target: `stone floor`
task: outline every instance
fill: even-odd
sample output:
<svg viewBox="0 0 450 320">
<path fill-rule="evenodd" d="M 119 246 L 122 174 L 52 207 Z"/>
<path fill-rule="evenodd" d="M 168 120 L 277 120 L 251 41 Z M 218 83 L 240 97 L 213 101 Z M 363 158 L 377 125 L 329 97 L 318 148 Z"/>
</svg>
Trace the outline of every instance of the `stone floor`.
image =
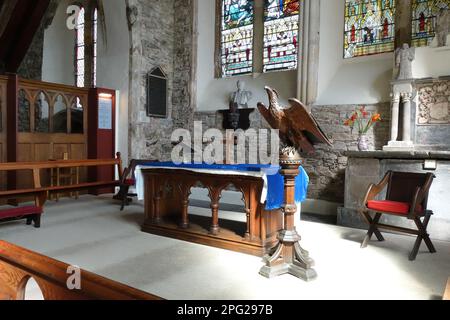
<svg viewBox="0 0 450 320">
<path fill-rule="evenodd" d="M 269 280 L 259 276 L 258 271 L 262 264 L 260 258 L 224 250 L 156 236 L 140 232 L 140 227 L 143 217 L 143 204 L 135 203 L 120 213 L 118 203 L 105 196 L 99 197 L 84 196 L 79 201 L 64 199 L 58 203 L 52 202 L 47 205 L 41 229 L 30 228 L 22 221 L 8 222 L 0 225 L 0 239 L 5 240 L 107 277 L 168 299 L 440 299 L 450 272 L 450 243 L 435 241 L 437 254 L 429 254 L 423 245 L 415 262 L 408 261 L 408 254 L 414 243 L 413 237 L 388 234 L 384 243 L 372 242 L 367 249 L 359 249 L 365 231 L 306 221 L 300 224 L 299 230 L 303 238 L 302 244 L 316 261 L 317 279 L 308 283 L 287 275 Z M 30 283 L 27 298 L 39 298 L 39 291 Z M 197 210 L 191 207 L 191 213 Z"/>
</svg>

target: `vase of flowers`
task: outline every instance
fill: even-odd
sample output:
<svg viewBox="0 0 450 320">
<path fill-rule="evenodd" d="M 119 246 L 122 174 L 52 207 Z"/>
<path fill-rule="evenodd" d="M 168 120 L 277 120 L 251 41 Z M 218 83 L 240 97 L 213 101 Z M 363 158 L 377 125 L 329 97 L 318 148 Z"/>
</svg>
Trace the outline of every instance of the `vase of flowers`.
<svg viewBox="0 0 450 320">
<path fill-rule="evenodd" d="M 367 133 L 376 123 L 381 121 L 381 115 L 378 113 L 372 114 L 366 110 L 364 106 L 362 106 L 353 113 L 351 117 L 344 122 L 344 125 L 351 127 L 352 131 L 356 127 L 358 131 L 359 136 L 358 138 L 358 142 L 357 146 L 359 151 L 369 151 L 369 145 L 368 140 Z"/>
</svg>

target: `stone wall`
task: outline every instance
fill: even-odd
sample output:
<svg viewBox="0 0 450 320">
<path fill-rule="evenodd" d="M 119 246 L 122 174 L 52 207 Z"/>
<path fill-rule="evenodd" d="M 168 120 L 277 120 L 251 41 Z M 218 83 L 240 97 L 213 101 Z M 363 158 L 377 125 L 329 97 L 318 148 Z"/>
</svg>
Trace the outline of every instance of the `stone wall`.
<svg viewBox="0 0 450 320">
<path fill-rule="evenodd" d="M 192 27 L 192 1 L 168 0 L 127 0 L 127 9 L 130 31 L 131 47 L 130 56 L 129 141 L 129 158 L 137 158 L 169 160 L 172 147 L 170 139 L 172 131 L 176 128 L 189 126 L 189 117 L 192 118 L 190 92 L 192 43 L 193 34 Z M 146 75 L 159 65 L 168 77 L 168 117 L 164 119 L 146 117 L 147 94 Z M 176 9 L 182 6 L 183 10 Z"/>
<path fill-rule="evenodd" d="M 57 8 L 60 0 L 51 0 L 47 10 L 41 22 L 41 24 L 35 35 L 31 44 L 17 72 L 20 77 L 26 79 L 38 80 L 42 80 L 43 55 L 44 53 L 44 37 L 45 29 L 51 24 L 56 13 Z M 1 66 L 0 69 L 1 72 Z"/>
<path fill-rule="evenodd" d="M 354 105 L 340 105 L 338 106 L 313 106 L 312 112 L 322 129 L 333 142 L 333 146 L 329 147 L 325 145 L 317 145 L 315 154 L 311 155 L 304 154 L 304 167 L 310 177 L 310 184 L 308 198 L 313 199 L 318 199 L 341 203 L 344 203 L 345 171 L 347 164 L 347 157 L 343 154 L 347 151 L 357 150 L 357 140 L 358 136 L 357 132 L 352 132 L 350 128 L 343 125 L 344 122 L 358 106 Z M 384 120 L 368 132 L 369 143 L 371 149 L 381 149 L 387 143 L 389 136 L 389 131 L 390 111 L 389 103 L 365 106 L 367 110 L 373 113 L 380 112 Z M 203 129 L 216 128 L 222 129 L 222 117 L 220 113 L 216 112 L 197 112 L 194 116 L 195 121 L 202 121 Z M 257 110 L 250 115 L 251 128 L 255 129 L 264 128 L 268 128 L 266 121 L 262 118 Z"/>
<path fill-rule="evenodd" d="M 44 41 L 44 26 L 42 23 L 40 27 L 34 37 L 30 47 L 19 68 L 17 72 L 20 77 L 25 79 L 38 80 L 42 80 L 43 51 Z"/>
</svg>

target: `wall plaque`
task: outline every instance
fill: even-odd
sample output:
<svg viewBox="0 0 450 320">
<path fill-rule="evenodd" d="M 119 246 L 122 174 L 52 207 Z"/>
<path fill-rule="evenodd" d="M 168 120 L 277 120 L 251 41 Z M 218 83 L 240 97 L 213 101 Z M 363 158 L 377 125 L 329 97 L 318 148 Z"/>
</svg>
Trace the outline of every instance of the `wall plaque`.
<svg viewBox="0 0 450 320">
<path fill-rule="evenodd" d="M 110 99 L 101 98 L 99 99 L 98 120 L 98 128 L 104 130 L 112 130 L 112 100 Z"/>
<path fill-rule="evenodd" d="M 440 80 L 427 83 L 423 83 L 418 86 L 418 96 L 417 125 L 446 125 L 450 124 L 450 80 Z"/>
<path fill-rule="evenodd" d="M 148 74 L 147 81 L 147 116 L 152 117 L 166 118 L 168 116 L 167 107 L 167 78 L 165 74 L 162 69 L 158 67 Z"/>
</svg>

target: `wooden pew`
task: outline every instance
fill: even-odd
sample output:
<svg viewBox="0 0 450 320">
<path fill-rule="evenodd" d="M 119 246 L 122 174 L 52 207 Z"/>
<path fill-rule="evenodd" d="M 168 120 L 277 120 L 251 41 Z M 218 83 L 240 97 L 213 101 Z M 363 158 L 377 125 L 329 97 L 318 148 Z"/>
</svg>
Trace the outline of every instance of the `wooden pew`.
<svg viewBox="0 0 450 320">
<path fill-rule="evenodd" d="M 68 279 L 72 275 L 68 273 L 70 265 L 64 263 L 39 254 L 0 240 L 0 300 L 23 300 L 25 297 L 26 284 L 31 277 L 37 282 L 45 300 L 162 300 L 162 298 L 116 282 L 97 275 L 87 271 L 81 270 L 81 289 L 70 290 L 67 286 Z"/>
<path fill-rule="evenodd" d="M 43 212 L 43 208 L 48 196 L 53 193 L 69 192 L 87 190 L 95 190 L 110 187 L 115 187 L 120 185 L 120 180 L 100 181 L 95 181 L 79 183 L 69 185 L 51 186 L 42 186 L 41 179 L 41 170 L 64 168 L 89 168 L 107 166 L 117 166 L 120 178 L 122 175 L 122 163 L 120 153 L 117 153 L 117 158 L 113 159 L 109 159 L 69 160 L 48 161 L 40 162 L 6 163 L 0 163 L 0 172 L 5 171 L 31 171 L 33 176 L 33 187 L 24 189 L 0 191 L 0 199 L 15 200 L 22 198 L 27 198 L 34 197 L 35 204 L 31 206 L 4 209 L 0 210 L 0 219 L 8 219 L 16 217 L 22 217 L 27 218 L 27 224 L 35 223 L 35 227 L 40 227 L 40 216 Z"/>
<path fill-rule="evenodd" d="M 447 283 L 446 290 L 443 297 L 443 300 L 447 300 L 450 301 L 450 278 L 449 278 Z"/>
</svg>

